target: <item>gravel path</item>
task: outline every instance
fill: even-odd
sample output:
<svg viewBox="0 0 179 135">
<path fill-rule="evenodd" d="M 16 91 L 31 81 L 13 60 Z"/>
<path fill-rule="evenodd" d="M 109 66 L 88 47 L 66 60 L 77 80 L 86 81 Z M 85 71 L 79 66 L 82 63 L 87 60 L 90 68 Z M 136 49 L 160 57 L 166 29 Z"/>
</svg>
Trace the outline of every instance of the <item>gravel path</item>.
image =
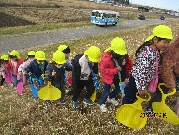
<svg viewBox="0 0 179 135">
<path fill-rule="evenodd" d="M 94 25 L 95 26 L 90 27 L 86 27 L 70 29 L 65 29 L 57 31 L 49 32 L 38 33 L 34 34 L 17 36 L 13 36 L 1 37 L 0 40 L 0 48 L 1 52 L 0 53 L 5 53 L 14 49 L 18 50 L 35 46 L 40 45 L 56 43 L 61 42 L 66 40 L 70 40 L 83 37 L 92 36 L 100 34 L 102 34 L 117 31 L 124 29 L 134 28 L 137 27 L 150 25 L 163 23 L 164 22 L 169 22 L 173 20 L 174 19 L 167 19 L 165 20 L 126 20 L 125 23 L 121 24 L 116 25 L 118 26 L 99 27 Z"/>
</svg>

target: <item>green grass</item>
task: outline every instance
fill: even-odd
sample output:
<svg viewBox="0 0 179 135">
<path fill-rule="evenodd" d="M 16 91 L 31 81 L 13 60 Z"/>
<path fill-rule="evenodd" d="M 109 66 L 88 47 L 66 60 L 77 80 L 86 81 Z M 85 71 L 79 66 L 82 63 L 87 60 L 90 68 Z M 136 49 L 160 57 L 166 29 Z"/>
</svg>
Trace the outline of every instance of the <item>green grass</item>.
<svg viewBox="0 0 179 135">
<path fill-rule="evenodd" d="M 68 23 L 52 24 L 48 24 L 34 25 L 22 26 L 16 27 L 0 28 L 0 37 L 10 35 L 17 35 L 15 34 L 19 35 L 27 33 L 30 33 L 39 32 L 53 30 L 58 30 L 64 28 L 72 28 L 81 27 L 90 26 L 92 25 L 91 22 L 79 22 L 81 23 L 77 22 L 79 23 Z"/>
</svg>

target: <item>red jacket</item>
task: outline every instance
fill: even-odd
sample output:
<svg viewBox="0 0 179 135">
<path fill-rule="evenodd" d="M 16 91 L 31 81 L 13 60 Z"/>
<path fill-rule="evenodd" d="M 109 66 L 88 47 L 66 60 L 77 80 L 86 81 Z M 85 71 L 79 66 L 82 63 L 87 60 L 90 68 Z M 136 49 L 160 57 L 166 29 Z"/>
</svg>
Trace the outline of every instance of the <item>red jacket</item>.
<svg viewBox="0 0 179 135">
<path fill-rule="evenodd" d="M 111 58 L 112 57 L 110 53 L 109 52 L 105 52 L 103 57 L 102 57 L 100 62 L 99 65 L 99 70 L 101 71 L 102 77 L 102 81 L 106 83 L 111 85 L 113 83 L 114 75 L 117 74 L 118 74 L 118 70 L 115 65 Z M 130 70 L 131 70 L 133 64 L 128 55 L 127 54 L 126 63 L 126 78 L 129 78 L 130 74 Z"/>
<path fill-rule="evenodd" d="M 118 74 L 118 70 L 115 66 L 113 61 L 111 59 L 111 54 L 109 52 L 105 52 L 103 57 L 102 57 L 100 62 L 99 65 L 99 70 L 101 71 L 102 77 L 102 81 L 106 83 L 111 85 L 113 83 L 114 75 L 117 74 Z"/>
<path fill-rule="evenodd" d="M 130 59 L 129 55 L 127 55 L 126 62 L 126 78 L 129 78 L 130 76 L 130 72 L 132 68 L 133 64 L 132 60 Z"/>
<path fill-rule="evenodd" d="M 7 66 L 8 70 L 10 70 L 11 74 L 13 73 L 13 66 L 11 60 L 9 60 L 8 63 L 8 68 Z M 19 66 L 23 63 L 23 60 L 22 59 L 18 59 L 16 69 L 16 74 L 18 74 L 18 70 Z"/>
</svg>

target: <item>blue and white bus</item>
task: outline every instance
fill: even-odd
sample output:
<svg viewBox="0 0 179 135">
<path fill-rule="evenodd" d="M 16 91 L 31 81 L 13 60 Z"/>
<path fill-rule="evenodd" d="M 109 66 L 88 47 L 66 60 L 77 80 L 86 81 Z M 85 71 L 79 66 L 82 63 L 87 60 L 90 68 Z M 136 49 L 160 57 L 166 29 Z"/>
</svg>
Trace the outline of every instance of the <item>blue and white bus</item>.
<svg viewBox="0 0 179 135">
<path fill-rule="evenodd" d="M 100 25 L 105 25 L 103 26 L 112 25 L 116 25 L 118 23 L 120 16 L 118 12 L 105 10 L 93 10 L 92 13 L 91 17 L 91 21 L 93 24 Z"/>
</svg>

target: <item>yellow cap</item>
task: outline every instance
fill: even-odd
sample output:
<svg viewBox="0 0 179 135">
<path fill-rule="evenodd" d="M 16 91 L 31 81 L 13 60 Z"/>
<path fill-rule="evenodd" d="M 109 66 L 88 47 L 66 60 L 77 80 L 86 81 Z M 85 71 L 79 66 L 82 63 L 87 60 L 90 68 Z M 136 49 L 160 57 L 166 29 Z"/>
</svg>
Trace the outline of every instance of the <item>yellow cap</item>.
<svg viewBox="0 0 179 135">
<path fill-rule="evenodd" d="M 36 54 L 35 51 L 31 51 L 27 53 L 29 54 L 27 55 L 35 55 Z"/>
<path fill-rule="evenodd" d="M 60 45 L 58 48 L 58 50 L 62 52 L 62 51 L 68 47 L 67 45 Z"/>
<path fill-rule="evenodd" d="M 5 54 L 1 56 L 1 59 L 4 60 L 9 60 L 9 56 Z"/>
<path fill-rule="evenodd" d="M 11 51 L 10 54 L 12 56 L 16 56 L 19 60 L 21 58 L 19 52 L 15 50 Z"/>
<path fill-rule="evenodd" d="M 156 37 L 172 40 L 173 39 L 172 32 L 170 28 L 168 26 L 164 25 L 159 25 L 155 27 L 152 32 L 152 35 L 151 35 L 145 40 L 146 41 L 144 42 L 149 41 L 153 39 L 153 37 L 157 36 Z"/>
<path fill-rule="evenodd" d="M 40 60 L 46 60 L 45 53 L 42 51 L 37 51 L 35 55 L 35 59 Z"/>
<path fill-rule="evenodd" d="M 89 49 L 84 52 L 84 54 L 88 56 L 88 59 L 92 62 L 99 62 L 100 61 L 101 53 L 99 48 L 95 46 L 91 46 Z"/>
<path fill-rule="evenodd" d="M 125 41 L 121 38 L 118 37 L 114 38 L 111 42 L 111 46 L 104 51 L 106 52 L 110 52 L 112 50 L 116 53 L 120 55 L 124 55 L 127 54 L 126 46 Z"/>
<path fill-rule="evenodd" d="M 58 64 L 62 64 L 66 63 L 65 54 L 62 52 L 58 50 L 54 53 L 53 52 L 53 56 L 52 61 L 54 61 Z"/>
</svg>

